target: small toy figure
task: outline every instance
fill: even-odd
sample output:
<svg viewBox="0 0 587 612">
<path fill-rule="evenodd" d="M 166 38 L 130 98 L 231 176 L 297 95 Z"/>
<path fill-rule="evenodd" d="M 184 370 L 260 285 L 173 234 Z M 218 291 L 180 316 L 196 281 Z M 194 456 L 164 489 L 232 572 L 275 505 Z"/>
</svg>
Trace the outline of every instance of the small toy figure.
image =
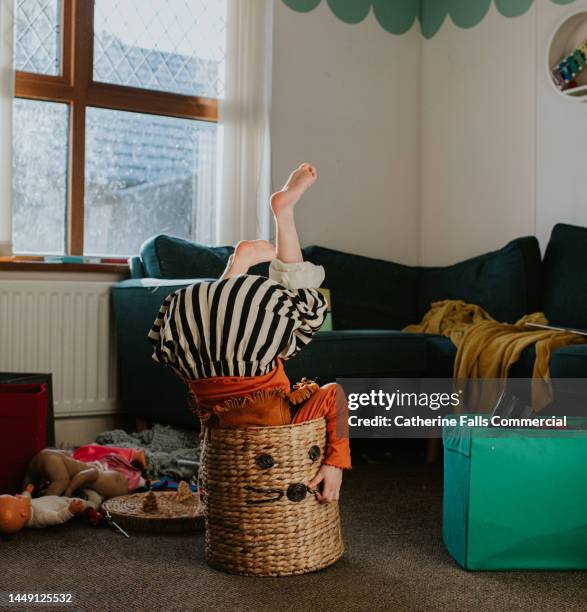
<svg viewBox="0 0 587 612">
<path fill-rule="evenodd" d="M 70 520 L 74 516 L 83 512 L 87 508 L 98 509 L 101 503 L 101 498 L 90 501 L 77 498 L 63 497 L 52 495 L 32 499 L 33 486 L 29 485 L 22 494 L 12 495 L 0 495 L 0 534 L 13 534 L 19 532 L 23 527 L 36 528 L 62 524 Z"/>
<path fill-rule="evenodd" d="M 142 508 L 143 512 L 151 514 L 157 513 L 159 509 L 156 496 L 156 494 L 152 491 L 148 493 L 143 502 Z"/>
</svg>

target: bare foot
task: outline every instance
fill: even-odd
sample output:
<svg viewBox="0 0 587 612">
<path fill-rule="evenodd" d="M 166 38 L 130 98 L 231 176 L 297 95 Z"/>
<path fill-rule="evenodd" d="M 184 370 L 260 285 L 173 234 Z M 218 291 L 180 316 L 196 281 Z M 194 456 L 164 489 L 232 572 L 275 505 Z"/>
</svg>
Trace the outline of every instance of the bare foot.
<svg viewBox="0 0 587 612">
<path fill-rule="evenodd" d="M 235 248 L 233 264 L 236 266 L 248 269 L 250 267 L 260 263 L 272 261 L 276 256 L 275 246 L 269 242 L 264 240 L 246 240 L 238 243 Z"/>
<path fill-rule="evenodd" d="M 307 189 L 310 186 L 317 180 L 317 172 L 315 167 L 307 163 L 303 163 L 297 169 L 292 172 L 281 191 L 274 193 L 271 197 L 271 206 L 273 213 L 277 216 L 287 211 L 292 211 L 296 204 Z"/>
</svg>

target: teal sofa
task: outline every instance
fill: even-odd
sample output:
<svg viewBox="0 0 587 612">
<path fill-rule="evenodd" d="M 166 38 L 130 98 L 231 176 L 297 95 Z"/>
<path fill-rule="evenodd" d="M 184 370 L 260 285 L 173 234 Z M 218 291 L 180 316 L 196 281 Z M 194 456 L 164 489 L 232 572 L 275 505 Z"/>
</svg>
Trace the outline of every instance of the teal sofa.
<svg viewBox="0 0 587 612">
<path fill-rule="evenodd" d="M 304 258 L 324 267 L 327 273 L 323 286 L 331 290 L 334 331 L 319 332 L 309 346 L 285 365 L 292 381 L 305 376 L 325 383 L 340 377 L 451 377 L 455 348 L 448 339 L 438 336 L 401 332 L 406 325 L 420 321 L 432 302 L 445 299 L 459 299 L 480 305 L 499 321 L 513 322 L 529 312 L 544 310 L 551 323 L 587 328 L 587 228 L 559 224 L 554 229 L 543 260 L 536 237 L 523 237 L 512 241 L 502 248 L 450 266 L 436 267 L 409 266 L 345 253 L 317 246 L 304 248 Z M 231 252 L 232 247 L 207 247 L 160 234 L 143 244 L 140 255 L 131 259 L 131 278 L 115 285 L 112 291 L 119 361 L 119 395 L 123 410 L 145 420 L 185 427 L 196 427 L 196 422 L 189 410 L 185 387 L 171 372 L 151 359 L 151 347 L 146 336 L 166 295 L 199 279 L 219 278 Z M 558 349 L 551 358 L 551 373 L 556 377 L 587 377 L 587 344 Z M 513 368 L 512 376 L 526 377 L 531 375 L 535 355 L 530 348 Z M 268 266 L 258 266 L 253 272 L 266 275 Z"/>
</svg>

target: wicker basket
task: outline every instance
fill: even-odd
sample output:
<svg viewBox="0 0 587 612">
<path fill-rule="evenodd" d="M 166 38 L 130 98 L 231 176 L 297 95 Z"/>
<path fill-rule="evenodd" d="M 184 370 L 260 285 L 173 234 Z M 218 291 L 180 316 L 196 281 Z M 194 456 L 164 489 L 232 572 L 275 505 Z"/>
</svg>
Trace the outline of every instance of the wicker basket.
<svg viewBox="0 0 587 612">
<path fill-rule="evenodd" d="M 181 502 L 176 501 L 177 492 L 157 492 L 156 496 L 158 507 L 155 512 L 145 512 L 143 506 L 147 493 L 136 493 L 112 498 L 104 502 L 103 508 L 109 512 L 113 520 L 123 528 L 128 530 L 164 533 L 177 533 L 191 531 L 202 531 L 204 527 L 204 521 L 201 503 L 198 495 L 194 494 L 191 499 Z"/>
<path fill-rule="evenodd" d="M 211 429 L 203 442 L 200 474 L 201 494 L 206 522 L 205 547 L 206 559 L 211 567 L 233 573 L 256 576 L 281 576 L 307 573 L 329 566 L 341 557 L 343 550 L 338 503 L 320 503 L 305 485 L 316 474 L 324 456 L 326 435 L 325 420 L 321 419 L 293 425 L 242 429 Z"/>
</svg>

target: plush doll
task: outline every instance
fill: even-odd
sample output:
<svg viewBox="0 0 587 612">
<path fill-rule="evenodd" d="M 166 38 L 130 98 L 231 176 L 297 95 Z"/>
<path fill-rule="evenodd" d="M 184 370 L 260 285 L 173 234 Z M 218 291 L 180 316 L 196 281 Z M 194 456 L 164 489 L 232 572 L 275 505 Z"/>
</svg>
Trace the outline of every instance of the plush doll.
<svg viewBox="0 0 587 612">
<path fill-rule="evenodd" d="M 92 489 L 105 499 L 126 494 L 134 487 L 130 487 L 130 477 L 138 481 L 141 474 L 121 458 L 111 457 L 109 463 L 105 463 L 105 459 L 88 463 L 76 460 L 68 452 L 56 449 L 47 448 L 38 453 L 31 461 L 28 468 L 23 486 L 32 483 L 38 486 L 48 482 L 46 490 L 41 490 L 40 495 L 72 497 L 75 490 L 82 489 Z M 130 466 L 129 472 L 124 471 Z"/>
<path fill-rule="evenodd" d="M 51 495 L 32 499 L 31 495 L 33 488 L 30 484 L 22 494 L 12 495 L 0 495 L 0 534 L 13 534 L 19 531 L 24 527 L 39 528 L 62 524 L 68 521 L 76 515 L 81 513 L 87 508 L 99 509 L 102 498 L 93 492 L 88 492 L 88 500 Z"/>
</svg>

